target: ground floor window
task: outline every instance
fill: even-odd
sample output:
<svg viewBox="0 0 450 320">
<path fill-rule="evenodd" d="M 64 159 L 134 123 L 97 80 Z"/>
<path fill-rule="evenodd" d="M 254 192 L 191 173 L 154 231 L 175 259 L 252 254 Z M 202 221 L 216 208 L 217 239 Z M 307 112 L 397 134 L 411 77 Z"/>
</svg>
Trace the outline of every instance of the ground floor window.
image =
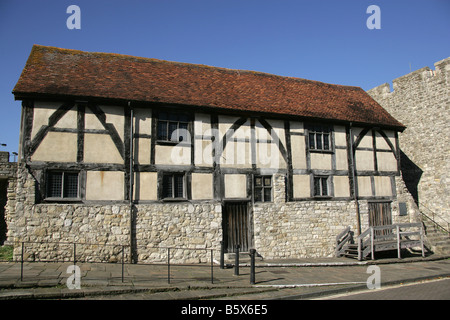
<svg viewBox="0 0 450 320">
<path fill-rule="evenodd" d="M 79 198 L 79 172 L 48 172 L 47 177 L 47 198 L 58 198 L 65 199 L 63 198 L 74 199 Z"/>
<path fill-rule="evenodd" d="M 255 202 L 268 202 L 272 201 L 272 176 L 261 176 L 259 175 L 254 177 L 254 198 Z"/>
<path fill-rule="evenodd" d="M 162 199 L 182 199 L 186 198 L 185 177 L 184 173 L 164 173 L 162 183 Z"/>
<path fill-rule="evenodd" d="M 315 197 L 319 197 L 323 196 L 324 197 L 329 196 L 329 190 L 328 183 L 329 177 L 325 176 L 315 176 L 314 179 L 314 195 Z"/>
</svg>

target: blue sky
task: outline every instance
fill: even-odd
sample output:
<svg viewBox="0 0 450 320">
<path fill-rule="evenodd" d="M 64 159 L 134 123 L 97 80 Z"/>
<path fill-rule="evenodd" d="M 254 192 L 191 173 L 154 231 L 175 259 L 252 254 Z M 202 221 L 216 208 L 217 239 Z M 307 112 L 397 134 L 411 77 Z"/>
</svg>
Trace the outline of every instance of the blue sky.
<svg viewBox="0 0 450 320">
<path fill-rule="evenodd" d="M 12 152 L 18 149 L 21 103 L 13 98 L 11 92 L 21 73 L 33 44 L 37 44 L 89 51 L 109 52 L 237 69 L 253 70 L 338 84 L 358 86 L 368 90 L 405 74 L 426 66 L 434 68 L 434 63 L 450 56 L 450 0 L 338 0 L 317 1 L 285 0 L 165 0 L 138 1 L 98 0 L 93 1 L 75 0 L 0 0 L 0 143 L 7 143 L 0 150 Z M 70 15 L 66 13 L 67 6 L 77 4 L 81 10 L 81 30 L 69 30 L 65 24 Z M 371 15 L 365 12 L 370 5 L 378 5 L 381 11 L 381 29 L 367 29 L 366 22 Z"/>
</svg>

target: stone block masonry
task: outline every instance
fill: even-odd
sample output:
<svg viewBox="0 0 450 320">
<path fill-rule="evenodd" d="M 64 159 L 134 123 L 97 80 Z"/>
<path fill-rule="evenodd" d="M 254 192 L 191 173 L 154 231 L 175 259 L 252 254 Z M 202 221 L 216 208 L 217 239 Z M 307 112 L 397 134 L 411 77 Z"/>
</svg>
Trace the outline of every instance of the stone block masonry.
<svg viewBox="0 0 450 320">
<path fill-rule="evenodd" d="M 14 192 L 10 192 L 15 188 L 16 180 L 16 162 L 9 162 L 10 158 L 10 154 L 8 152 L 0 151 L 0 245 L 3 245 L 6 239 L 6 235 L 7 227 L 5 218 L 7 213 L 5 209 L 5 206 L 8 200 L 8 193 L 12 197 L 14 197 Z"/>
<path fill-rule="evenodd" d="M 16 189 L 16 197 L 8 203 L 8 220 L 15 220 L 8 232 L 8 239 L 15 244 L 14 259 L 21 260 L 21 242 L 30 242 L 25 244 L 25 259 L 35 261 L 73 261 L 73 243 L 76 243 L 76 261 L 96 261 L 120 262 L 122 258 L 122 245 L 126 246 L 124 257 L 127 262 L 131 260 L 131 253 L 128 246 L 131 238 L 130 227 L 130 204 L 34 204 L 35 182 L 25 166 L 21 165 L 18 171 L 18 179 L 23 187 Z M 274 201 L 269 203 L 254 203 L 251 208 L 253 231 L 252 245 L 264 259 L 272 259 L 318 257 L 334 256 L 335 237 L 347 226 L 351 226 L 352 230 L 356 230 L 356 209 L 354 201 L 304 201 L 286 202 L 285 191 L 285 177 L 281 174 L 275 174 L 273 183 Z M 222 238 L 222 203 L 218 201 L 193 201 L 189 202 L 169 202 L 134 205 L 134 255 L 139 263 L 167 263 L 167 248 L 171 248 L 171 263 L 208 263 L 210 259 L 210 249 L 214 249 L 214 260 L 220 261 L 220 242 Z M 392 205 L 394 223 L 414 221 L 414 213 L 404 217 L 399 217 L 397 200 Z M 364 229 L 368 227 L 368 201 L 359 201 L 360 211 Z M 401 199 L 409 195 L 401 190 L 402 179 L 398 176 L 398 194 Z"/>
<path fill-rule="evenodd" d="M 18 171 L 18 179 L 24 180 L 23 187 L 15 190 L 17 195 L 14 201 L 9 201 L 7 218 L 10 226 L 8 233 L 9 242 L 14 243 L 14 257 L 17 261 L 21 258 L 21 242 L 25 242 L 25 259 L 37 261 L 73 261 L 73 243 L 77 243 L 76 254 L 78 261 L 101 261 L 116 262 L 122 260 L 122 246 L 126 246 L 124 257 L 126 261 L 130 261 L 130 206 L 126 204 L 54 204 L 48 203 L 34 204 L 35 182 L 23 164 Z M 139 262 L 167 262 L 167 247 L 180 249 L 171 253 L 171 262 L 207 262 L 211 254 L 204 249 L 220 249 L 221 231 L 221 207 L 219 203 L 195 203 L 181 202 L 179 203 L 157 203 L 135 206 L 135 253 Z M 184 252 L 182 248 L 198 249 Z M 219 259 L 219 250 L 215 258 Z"/>
<path fill-rule="evenodd" d="M 450 57 L 435 63 L 435 70 L 425 67 L 393 80 L 393 92 L 387 83 L 379 86 L 367 92 L 394 117 L 407 126 L 406 130 L 399 134 L 400 145 L 402 150 L 401 169 L 403 178 L 408 189 L 414 197 L 421 211 L 427 214 L 435 213 L 438 220 L 440 216 L 450 222 L 450 125 Z"/>
</svg>

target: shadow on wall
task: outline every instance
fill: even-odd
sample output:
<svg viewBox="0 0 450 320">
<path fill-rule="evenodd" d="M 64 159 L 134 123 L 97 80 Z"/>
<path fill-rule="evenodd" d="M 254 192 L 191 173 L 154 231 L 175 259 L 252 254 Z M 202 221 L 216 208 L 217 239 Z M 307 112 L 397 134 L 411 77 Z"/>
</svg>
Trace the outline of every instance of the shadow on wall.
<svg viewBox="0 0 450 320">
<path fill-rule="evenodd" d="M 0 179 L 0 245 L 3 245 L 5 240 L 6 240 L 7 227 L 5 219 L 5 206 L 7 202 L 7 192 L 8 180 L 6 179 Z"/>
<path fill-rule="evenodd" d="M 407 189 L 414 199 L 415 202 L 418 206 L 419 204 L 418 186 L 423 172 L 401 149 L 400 152 L 401 172 Z"/>
</svg>

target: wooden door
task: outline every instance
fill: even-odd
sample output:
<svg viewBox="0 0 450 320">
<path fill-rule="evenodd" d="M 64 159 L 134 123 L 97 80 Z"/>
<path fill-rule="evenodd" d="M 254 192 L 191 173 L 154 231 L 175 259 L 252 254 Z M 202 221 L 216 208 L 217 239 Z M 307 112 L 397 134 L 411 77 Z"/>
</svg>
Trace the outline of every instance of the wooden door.
<svg viewBox="0 0 450 320">
<path fill-rule="evenodd" d="M 224 204 L 223 209 L 223 229 L 224 245 L 226 252 L 230 253 L 235 252 L 236 245 L 240 245 L 240 252 L 249 252 L 249 225 L 248 202 L 229 202 Z"/>
<path fill-rule="evenodd" d="M 391 225 L 392 223 L 391 206 L 391 202 L 369 202 L 369 226 L 380 226 Z M 385 235 L 389 231 L 387 230 L 383 231 L 377 231 L 381 234 Z"/>
</svg>

